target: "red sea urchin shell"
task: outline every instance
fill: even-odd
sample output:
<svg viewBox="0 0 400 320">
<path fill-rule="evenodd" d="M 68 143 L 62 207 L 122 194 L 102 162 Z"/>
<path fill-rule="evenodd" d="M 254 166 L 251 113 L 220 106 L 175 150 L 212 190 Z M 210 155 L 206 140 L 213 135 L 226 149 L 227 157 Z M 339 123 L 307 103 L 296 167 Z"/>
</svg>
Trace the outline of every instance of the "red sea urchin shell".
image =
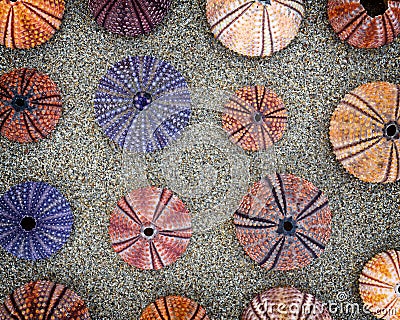
<svg viewBox="0 0 400 320">
<path fill-rule="evenodd" d="M 27 49 L 41 44 L 49 40 L 60 26 L 65 7 L 64 0 L 0 0 L 0 43 L 10 48 Z"/>
<path fill-rule="evenodd" d="M 367 262 L 362 271 L 359 281 L 359 289 L 362 300 L 366 306 L 376 317 L 388 320 L 393 320 L 400 319 L 400 251 L 390 250 L 389 251 L 380 253 Z"/>
<path fill-rule="evenodd" d="M 97 23 L 110 32 L 126 36 L 134 37 L 143 34 L 149 33 L 155 26 L 161 22 L 168 11 L 171 4 L 171 0 L 160 0 L 156 1 L 148 0 L 134 0 L 130 1 L 124 0 L 89 0 L 89 7 Z"/>
<path fill-rule="evenodd" d="M 206 8 L 207 18 L 214 36 L 230 49 L 240 54 L 248 56 L 269 56 L 287 46 L 297 34 L 305 11 L 303 0 L 208 0 Z"/>
<path fill-rule="evenodd" d="M 280 319 L 291 320 L 330 320 L 332 319 L 329 313 L 322 303 L 312 295 L 307 293 L 304 293 L 295 288 L 289 287 L 277 287 L 268 290 L 258 295 L 252 300 L 247 308 L 242 315 L 242 320 L 267 320 L 272 319 L 276 320 Z"/>
<path fill-rule="evenodd" d="M 31 282 L 15 290 L 5 301 L 0 307 L 0 319 L 41 319 L 45 320 L 56 319 L 87 320 L 91 318 L 83 300 L 75 293 L 63 285 L 54 283 L 49 281 L 38 281 Z"/>
<path fill-rule="evenodd" d="M 155 301 L 147 306 L 143 311 L 141 315 L 140 320 L 162 320 L 166 319 L 173 320 L 210 320 L 206 313 L 205 309 L 196 302 L 188 298 L 180 296 L 168 296 L 159 298 Z"/>
<path fill-rule="evenodd" d="M 400 86 L 384 82 L 375 82 L 361 85 L 343 98 L 333 114 L 330 123 L 330 139 L 337 159 L 342 163 L 346 170 L 361 180 L 368 182 L 378 182 L 387 183 L 399 180 L 400 174 L 400 158 L 399 154 L 400 140 Z"/>
<path fill-rule="evenodd" d="M 328 205 L 328 201 L 322 193 L 312 183 L 290 174 L 277 174 L 267 176 L 253 185 L 247 195 L 243 198 L 241 203 L 234 215 L 234 222 L 236 229 L 236 234 L 239 241 L 243 246 L 246 253 L 262 267 L 278 270 L 288 270 L 303 267 L 322 254 L 331 235 L 331 213 Z"/>
<path fill-rule="evenodd" d="M 360 48 L 376 48 L 392 42 L 396 38 L 400 32 L 400 2 L 388 0 L 387 9 L 382 15 L 371 17 L 360 2 L 360 0 L 328 0 L 328 18 L 335 32 L 342 41 L 346 41 L 351 45 Z"/>
<path fill-rule="evenodd" d="M 287 113 L 282 100 L 272 91 L 262 86 L 254 86 L 252 87 L 244 87 L 238 90 L 225 106 L 222 121 L 222 126 L 229 134 L 232 140 L 246 151 L 252 151 L 263 150 L 271 146 L 281 138 L 285 129 L 287 121 Z"/>
<path fill-rule="evenodd" d="M 169 190 L 153 187 L 147 187 L 134 190 L 129 194 L 118 201 L 117 206 L 111 215 L 109 232 L 114 250 L 121 256 L 124 261 L 141 269 L 160 269 L 174 262 L 185 252 L 192 234 L 191 221 L 190 215 L 183 202 Z"/>
<path fill-rule="evenodd" d="M 0 77 L 0 133 L 10 140 L 23 143 L 36 141 L 45 137 L 53 131 L 62 113 L 62 105 L 60 93 L 56 85 L 47 75 L 40 73 L 34 69 L 21 68 L 23 69 L 17 69 L 5 74 Z"/>
</svg>

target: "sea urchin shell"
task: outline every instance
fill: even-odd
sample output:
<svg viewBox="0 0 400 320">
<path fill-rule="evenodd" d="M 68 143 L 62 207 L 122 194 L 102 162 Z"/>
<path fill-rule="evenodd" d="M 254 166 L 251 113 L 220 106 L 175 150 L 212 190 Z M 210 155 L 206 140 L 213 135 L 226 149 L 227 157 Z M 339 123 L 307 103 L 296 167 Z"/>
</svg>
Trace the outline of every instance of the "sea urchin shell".
<svg viewBox="0 0 400 320">
<path fill-rule="evenodd" d="M 188 123 L 191 114 L 190 103 L 190 95 L 186 82 L 180 73 L 167 63 L 148 56 L 142 57 L 128 57 L 110 68 L 107 73 L 100 81 L 95 98 L 95 107 L 96 119 L 107 135 L 122 147 L 128 150 L 136 152 L 149 152 L 164 148 L 171 141 L 177 139 L 183 129 Z"/>
<path fill-rule="evenodd" d="M 222 121 L 223 128 L 228 132 L 232 140 L 246 151 L 252 151 L 263 150 L 271 146 L 281 138 L 285 129 L 287 121 L 287 113 L 282 100 L 272 91 L 262 86 L 255 86 L 251 87 L 244 87 L 236 91 L 235 95 L 231 97 L 229 101 L 225 106 Z"/>
<path fill-rule="evenodd" d="M 328 18 L 335 32 L 342 41 L 346 41 L 351 45 L 360 48 L 376 48 L 392 42 L 396 38 L 400 32 L 400 2 L 391 0 L 387 1 L 387 9 L 383 13 L 372 17 L 363 5 L 367 0 L 328 0 Z M 380 5 L 384 6 L 383 0 L 374 0 L 369 2 L 373 3 L 372 7 Z"/>
<path fill-rule="evenodd" d="M 166 319 L 173 320 L 209 320 L 209 318 L 206 314 L 206 310 L 196 302 L 188 298 L 180 296 L 168 296 L 159 298 L 155 301 L 147 306 L 143 311 L 141 315 L 140 320 L 162 320 Z"/>
<path fill-rule="evenodd" d="M 59 250 L 69 237 L 72 228 L 73 220 L 73 216 L 69 204 L 60 192 L 52 186 L 42 182 L 27 182 L 13 187 L 0 198 L 0 245 L 9 252 L 20 258 L 31 260 L 43 259 L 49 257 Z"/>
<path fill-rule="evenodd" d="M 75 293 L 71 290 L 60 284 L 56 284 L 52 282 L 41 280 L 42 281 L 31 282 L 15 290 L 11 295 L 7 297 L 4 303 L 0 307 L 0 319 L 39 319 L 46 320 L 57 319 L 86 320 L 90 319 L 87 307 L 82 299 Z"/>
<path fill-rule="evenodd" d="M 89 7 L 97 23 L 102 26 L 107 30 L 113 33 L 132 37 L 147 33 L 149 33 L 155 26 L 161 22 L 168 11 L 171 4 L 171 0 L 133 0 L 129 1 L 125 0 L 89 0 Z"/>
<path fill-rule="evenodd" d="M 111 216 L 110 223 L 109 232 L 114 250 L 128 263 L 142 269 L 160 269 L 174 262 L 185 252 L 192 234 L 191 221 L 190 215 L 183 202 L 169 190 L 153 187 L 148 187 L 134 190 L 129 194 L 121 198 Z"/>
<path fill-rule="evenodd" d="M 269 56 L 287 46 L 297 34 L 305 11 L 303 0 L 208 0 L 206 8 L 207 18 L 214 36 L 230 49 L 240 54 L 248 56 Z"/>
<path fill-rule="evenodd" d="M 328 201 L 322 193 L 312 183 L 290 174 L 276 174 L 267 176 L 253 185 L 247 195 L 243 198 L 241 203 L 234 215 L 234 222 L 236 229 L 236 234 L 239 241 L 243 246 L 246 253 L 262 267 L 279 270 L 288 270 L 303 267 L 322 254 L 330 237 L 331 229 L 331 213 L 328 205 Z"/>
<path fill-rule="evenodd" d="M 277 287 L 268 290 L 258 295 L 252 300 L 247 308 L 242 315 L 242 320 L 267 320 L 272 319 L 276 320 L 280 319 L 291 320 L 330 320 L 332 319 L 329 313 L 323 304 L 312 295 L 307 293 L 304 293 L 295 288 L 289 287 Z"/>
<path fill-rule="evenodd" d="M 400 251 L 391 250 L 389 251 L 380 253 L 367 262 L 362 271 L 359 281 L 359 289 L 362 300 L 366 306 L 376 317 L 391 320 L 400 319 Z"/>
<path fill-rule="evenodd" d="M 64 4 L 64 0 L 0 0 L 0 43 L 5 46 L 11 48 L 27 49 L 42 44 L 51 38 L 57 29 L 59 29 L 65 8 Z"/>
<path fill-rule="evenodd" d="M 5 74 L 0 77 L 0 133 L 10 140 L 23 143 L 36 141 L 45 137 L 51 133 L 55 128 L 62 113 L 62 105 L 60 93 L 56 85 L 47 75 L 40 73 L 34 69 L 21 68 L 23 69 L 17 69 Z"/>
<path fill-rule="evenodd" d="M 399 170 L 400 122 L 400 86 L 384 82 L 375 82 L 361 85 L 343 98 L 333 114 L 330 123 L 330 139 L 337 158 L 343 165 L 347 171 L 363 181 L 370 182 L 380 182 L 384 183 L 397 181 L 400 175 Z"/>
</svg>

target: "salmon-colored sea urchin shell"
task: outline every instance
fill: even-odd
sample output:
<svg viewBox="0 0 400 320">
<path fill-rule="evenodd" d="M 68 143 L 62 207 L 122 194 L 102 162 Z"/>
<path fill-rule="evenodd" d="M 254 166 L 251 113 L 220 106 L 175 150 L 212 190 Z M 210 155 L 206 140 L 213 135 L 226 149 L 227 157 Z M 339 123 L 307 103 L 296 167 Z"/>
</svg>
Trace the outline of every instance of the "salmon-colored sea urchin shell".
<svg viewBox="0 0 400 320">
<path fill-rule="evenodd" d="M 375 16 L 370 16 L 367 10 L 364 8 L 362 0 L 328 0 L 328 18 L 335 32 L 342 41 L 346 41 L 351 45 L 360 48 L 376 48 L 392 42 L 396 38 L 400 32 L 400 1 L 387 1 L 386 11 L 382 14 Z M 368 1 L 376 6 L 383 2 L 383 0 Z"/>
<path fill-rule="evenodd" d="M 210 320 L 206 313 L 205 309 L 196 302 L 188 298 L 180 296 L 168 296 L 159 298 L 155 301 L 147 306 L 143 311 L 141 315 L 140 320 L 162 320 L 166 319 L 173 320 Z"/>
<path fill-rule="evenodd" d="M 228 48 L 240 54 L 248 56 L 258 56 L 262 57 L 269 56 L 287 46 L 297 34 L 305 11 L 303 0 L 208 0 L 206 8 L 207 18 L 215 38 L 219 40 Z"/>
<path fill-rule="evenodd" d="M 255 183 L 250 189 L 248 194 L 243 198 L 241 203 L 234 215 L 234 222 L 236 229 L 236 235 L 239 241 L 243 246 L 246 253 L 262 267 L 278 270 L 287 270 L 304 267 L 322 254 L 331 235 L 331 212 L 328 205 L 328 201 L 322 193 L 310 182 L 290 174 L 273 174 Z"/>
<path fill-rule="evenodd" d="M 343 165 L 347 171 L 363 181 L 388 183 L 397 181 L 399 177 L 399 150 L 400 124 L 399 120 L 400 114 L 400 86 L 384 82 L 375 82 L 361 85 L 343 98 L 333 114 L 330 123 L 330 139 L 337 158 Z"/>
<path fill-rule="evenodd" d="M 183 202 L 169 190 L 155 187 L 147 187 L 134 190 L 129 194 L 121 198 L 111 216 L 109 231 L 113 248 L 122 258 L 125 262 L 142 269 L 160 269 L 176 261 L 185 251 L 189 243 L 192 234 L 191 221 L 190 215 Z"/>
<path fill-rule="evenodd" d="M 389 251 L 380 253 L 367 262 L 362 271 L 359 281 L 359 289 L 361 297 L 365 305 L 376 317 L 388 320 L 396 320 L 400 319 L 400 251 L 390 250 Z"/>
<path fill-rule="evenodd" d="M 64 0 L 0 0 L 0 43 L 10 48 L 26 49 L 34 47 L 43 43 L 50 39 L 54 35 L 55 31 L 59 29 L 65 8 Z"/>
<path fill-rule="evenodd" d="M 321 302 L 312 295 L 307 293 L 304 293 L 295 288 L 289 287 L 277 287 L 268 290 L 258 295 L 252 300 L 247 308 L 242 315 L 242 320 L 268 320 L 272 319 L 276 320 L 280 319 L 291 320 L 331 320 L 332 318 L 322 302 Z"/>
<path fill-rule="evenodd" d="M 0 77 L 0 133 L 10 140 L 22 143 L 37 141 L 49 135 L 55 128 L 62 113 L 62 103 L 60 93 L 55 83 L 46 75 L 41 73 L 34 69 L 21 68 L 23 69 L 17 69 L 5 74 Z"/>
<path fill-rule="evenodd" d="M 231 97 L 225 106 L 222 121 L 223 128 L 229 133 L 231 140 L 247 151 L 254 151 L 263 150 L 271 146 L 281 138 L 285 129 L 287 121 L 287 113 L 282 100 L 274 92 L 263 86 L 253 86 L 251 87 L 244 87 L 236 91 L 235 95 Z"/>
<path fill-rule="evenodd" d="M 54 283 L 49 281 L 38 281 L 31 282 L 15 290 L 5 301 L 0 307 L 0 319 L 41 319 L 45 320 L 56 319 L 87 320 L 91 318 L 83 300 L 75 293 L 63 285 Z"/>
</svg>

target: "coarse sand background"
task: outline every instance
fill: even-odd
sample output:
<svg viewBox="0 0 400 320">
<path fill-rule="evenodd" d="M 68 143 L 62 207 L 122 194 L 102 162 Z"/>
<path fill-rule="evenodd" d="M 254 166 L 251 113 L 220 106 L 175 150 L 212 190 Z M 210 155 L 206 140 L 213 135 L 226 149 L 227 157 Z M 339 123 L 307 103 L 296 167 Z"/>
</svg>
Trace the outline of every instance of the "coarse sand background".
<svg viewBox="0 0 400 320">
<path fill-rule="evenodd" d="M 93 319 L 138 319 L 143 308 L 159 296 L 177 294 L 187 296 L 203 305 L 212 319 L 238 319 L 254 295 L 274 286 L 290 285 L 313 294 L 322 301 L 331 303 L 333 319 L 375 319 L 370 315 L 335 309 L 335 305 L 362 304 L 358 292 L 358 277 L 364 264 L 377 253 L 391 248 L 398 249 L 400 200 L 398 183 L 382 185 L 364 183 L 349 175 L 335 159 L 328 136 L 330 116 L 344 94 L 364 83 L 379 80 L 398 83 L 400 40 L 377 50 L 359 50 L 339 41 L 328 23 L 325 0 L 306 1 L 306 14 L 297 37 L 287 48 L 266 59 L 242 57 L 225 48 L 212 37 L 205 15 L 205 1 L 174 0 L 170 11 L 161 25 L 151 34 L 133 39 L 112 35 L 96 25 L 88 12 L 86 0 L 67 0 L 65 14 L 61 28 L 48 43 L 27 51 L 0 48 L 0 72 L 4 73 L 20 67 L 33 67 L 50 75 L 60 88 L 63 99 L 64 113 L 52 136 L 37 143 L 22 145 L 0 138 L 0 193 L 7 191 L 11 186 L 28 180 L 45 181 L 58 188 L 70 202 L 74 215 L 74 227 L 71 236 L 64 247 L 50 259 L 33 263 L 20 260 L 0 248 L 0 302 L 17 287 L 32 280 L 47 279 L 64 284 L 75 291 L 86 301 Z M 245 85 L 266 85 L 282 97 L 288 110 L 288 129 L 275 149 L 277 171 L 291 173 L 310 180 L 329 197 L 333 218 L 331 239 L 324 254 L 304 269 L 287 272 L 266 272 L 245 255 L 235 236 L 231 207 L 226 207 L 226 219 L 219 223 L 205 215 L 202 228 L 196 230 L 185 254 L 174 264 L 160 271 L 141 271 L 125 263 L 112 250 L 108 234 L 109 217 L 117 200 L 128 190 L 122 181 L 124 158 L 121 150 L 109 141 L 94 119 L 93 97 L 99 80 L 110 66 L 128 55 L 150 55 L 169 62 L 183 74 L 191 89 L 212 95 L 222 90 L 233 91 Z M 221 200 L 227 195 L 222 192 L 230 189 L 230 167 L 233 152 L 210 145 L 203 156 L 194 150 L 200 165 L 192 172 L 195 161 L 181 155 L 182 179 L 202 190 L 207 183 L 220 191 Z M 147 184 L 158 183 L 171 188 L 162 176 L 164 164 L 159 161 L 162 151 L 146 157 L 147 167 L 136 166 L 148 179 Z M 263 172 L 254 173 L 256 164 L 271 154 L 244 155 L 250 164 L 248 168 L 242 168 L 246 186 L 241 193 Z M 188 205 L 194 217 L 202 217 L 202 205 L 211 206 L 200 197 L 195 204 Z M 211 172 L 210 177 L 197 178 L 205 161 Z M 202 117 L 215 117 L 195 111 L 193 125 Z M 227 200 L 237 205 L 241 198 L 237 197 Z M 190 153 L 192 148 L 188 144 L 184 149 Z M 222 159 L 220 164 L 213 157 Z"/>
</svg>

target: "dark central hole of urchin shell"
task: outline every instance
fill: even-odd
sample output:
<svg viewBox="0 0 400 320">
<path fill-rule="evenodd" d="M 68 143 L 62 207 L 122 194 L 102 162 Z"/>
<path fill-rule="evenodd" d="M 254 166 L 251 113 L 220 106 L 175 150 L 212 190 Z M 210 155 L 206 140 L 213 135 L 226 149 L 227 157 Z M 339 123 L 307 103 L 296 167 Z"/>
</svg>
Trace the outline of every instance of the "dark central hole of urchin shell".
<svg viewBox="0 0 400 320">
<path fill-rule="evenodd" d="M 400 135 L 400 128 L 399 124 L 395 121 L 393 121 L 386 124 L 383 130 L 384 134 L 385 137 L 390 140 L 399 139 Z"/>
<path fill-rule="evenodd" d="M 363 6 L 367 12 L 369 16 L 373 17 L 378 16 L 384 14 L 388 7 L 384 0 L 360 0 L 360 2 Z"/>
<path fill-rule="evenodd" d="M 260 114 L 259 112 L 255 114 L 254 117 L 255 122 L 259 123 L 263 120 L 263 116 L 261 112 Z"/>
<path fill-rule="evenodd" d="M 147 237 L 152 237 L 154 234 L 154 229 L 150 227 L 148 227 L 144 229 L 143 232 Z"/>
<path fill-rule="evenodd" d="M 19 0 L 8 0 L 12 3 L 14 3 L 18 1 Z"/>
<path fill-rule="evenodd" d="M 141 111 L 142 110 L 148 105 L 152 102 L 152 97 L 149 93 L 145 92 L 137 92 L 134 97 L 134 104 L 135 108 Z"/>
<path fill-rule="evenodd" d="M 13 108 L 16 112 L 20 112 L 25 110 L 29 108 L 29 103 L 27 99 L 25 97 L 21 96 L 15 96 L 12 101 L 12 103 L 11 103 Z"/>
<path fill-rule="evenodd" d="M 271 3 L 271 1 L 269 0 L 259 0 L 257 1 L 264 5 L 270 5 Z"/>
<path fill-rule="evenodd" d="M 394 290 L 397 296 L 400 296 L 400 284 L 397 284 L 394 288 Z"/>
<path fill-rule="evenodd" d="M 291 217 L 286 217 L 282 219 L 279 219 L 279 223 L 278 228 L 277 230 L 278 234 L 288 235 L 292 235 L 296 232 L 297 226 L 296 221 Z"/>
<path fill-rule="evenodd" d="M 23 218 L 20 223 L 21 227 L 26 231 L 30 231 L 34 229 L 36 226 L 36 222 L 34 218 L 29 216 L 27 216 Z"/>
</svg>

